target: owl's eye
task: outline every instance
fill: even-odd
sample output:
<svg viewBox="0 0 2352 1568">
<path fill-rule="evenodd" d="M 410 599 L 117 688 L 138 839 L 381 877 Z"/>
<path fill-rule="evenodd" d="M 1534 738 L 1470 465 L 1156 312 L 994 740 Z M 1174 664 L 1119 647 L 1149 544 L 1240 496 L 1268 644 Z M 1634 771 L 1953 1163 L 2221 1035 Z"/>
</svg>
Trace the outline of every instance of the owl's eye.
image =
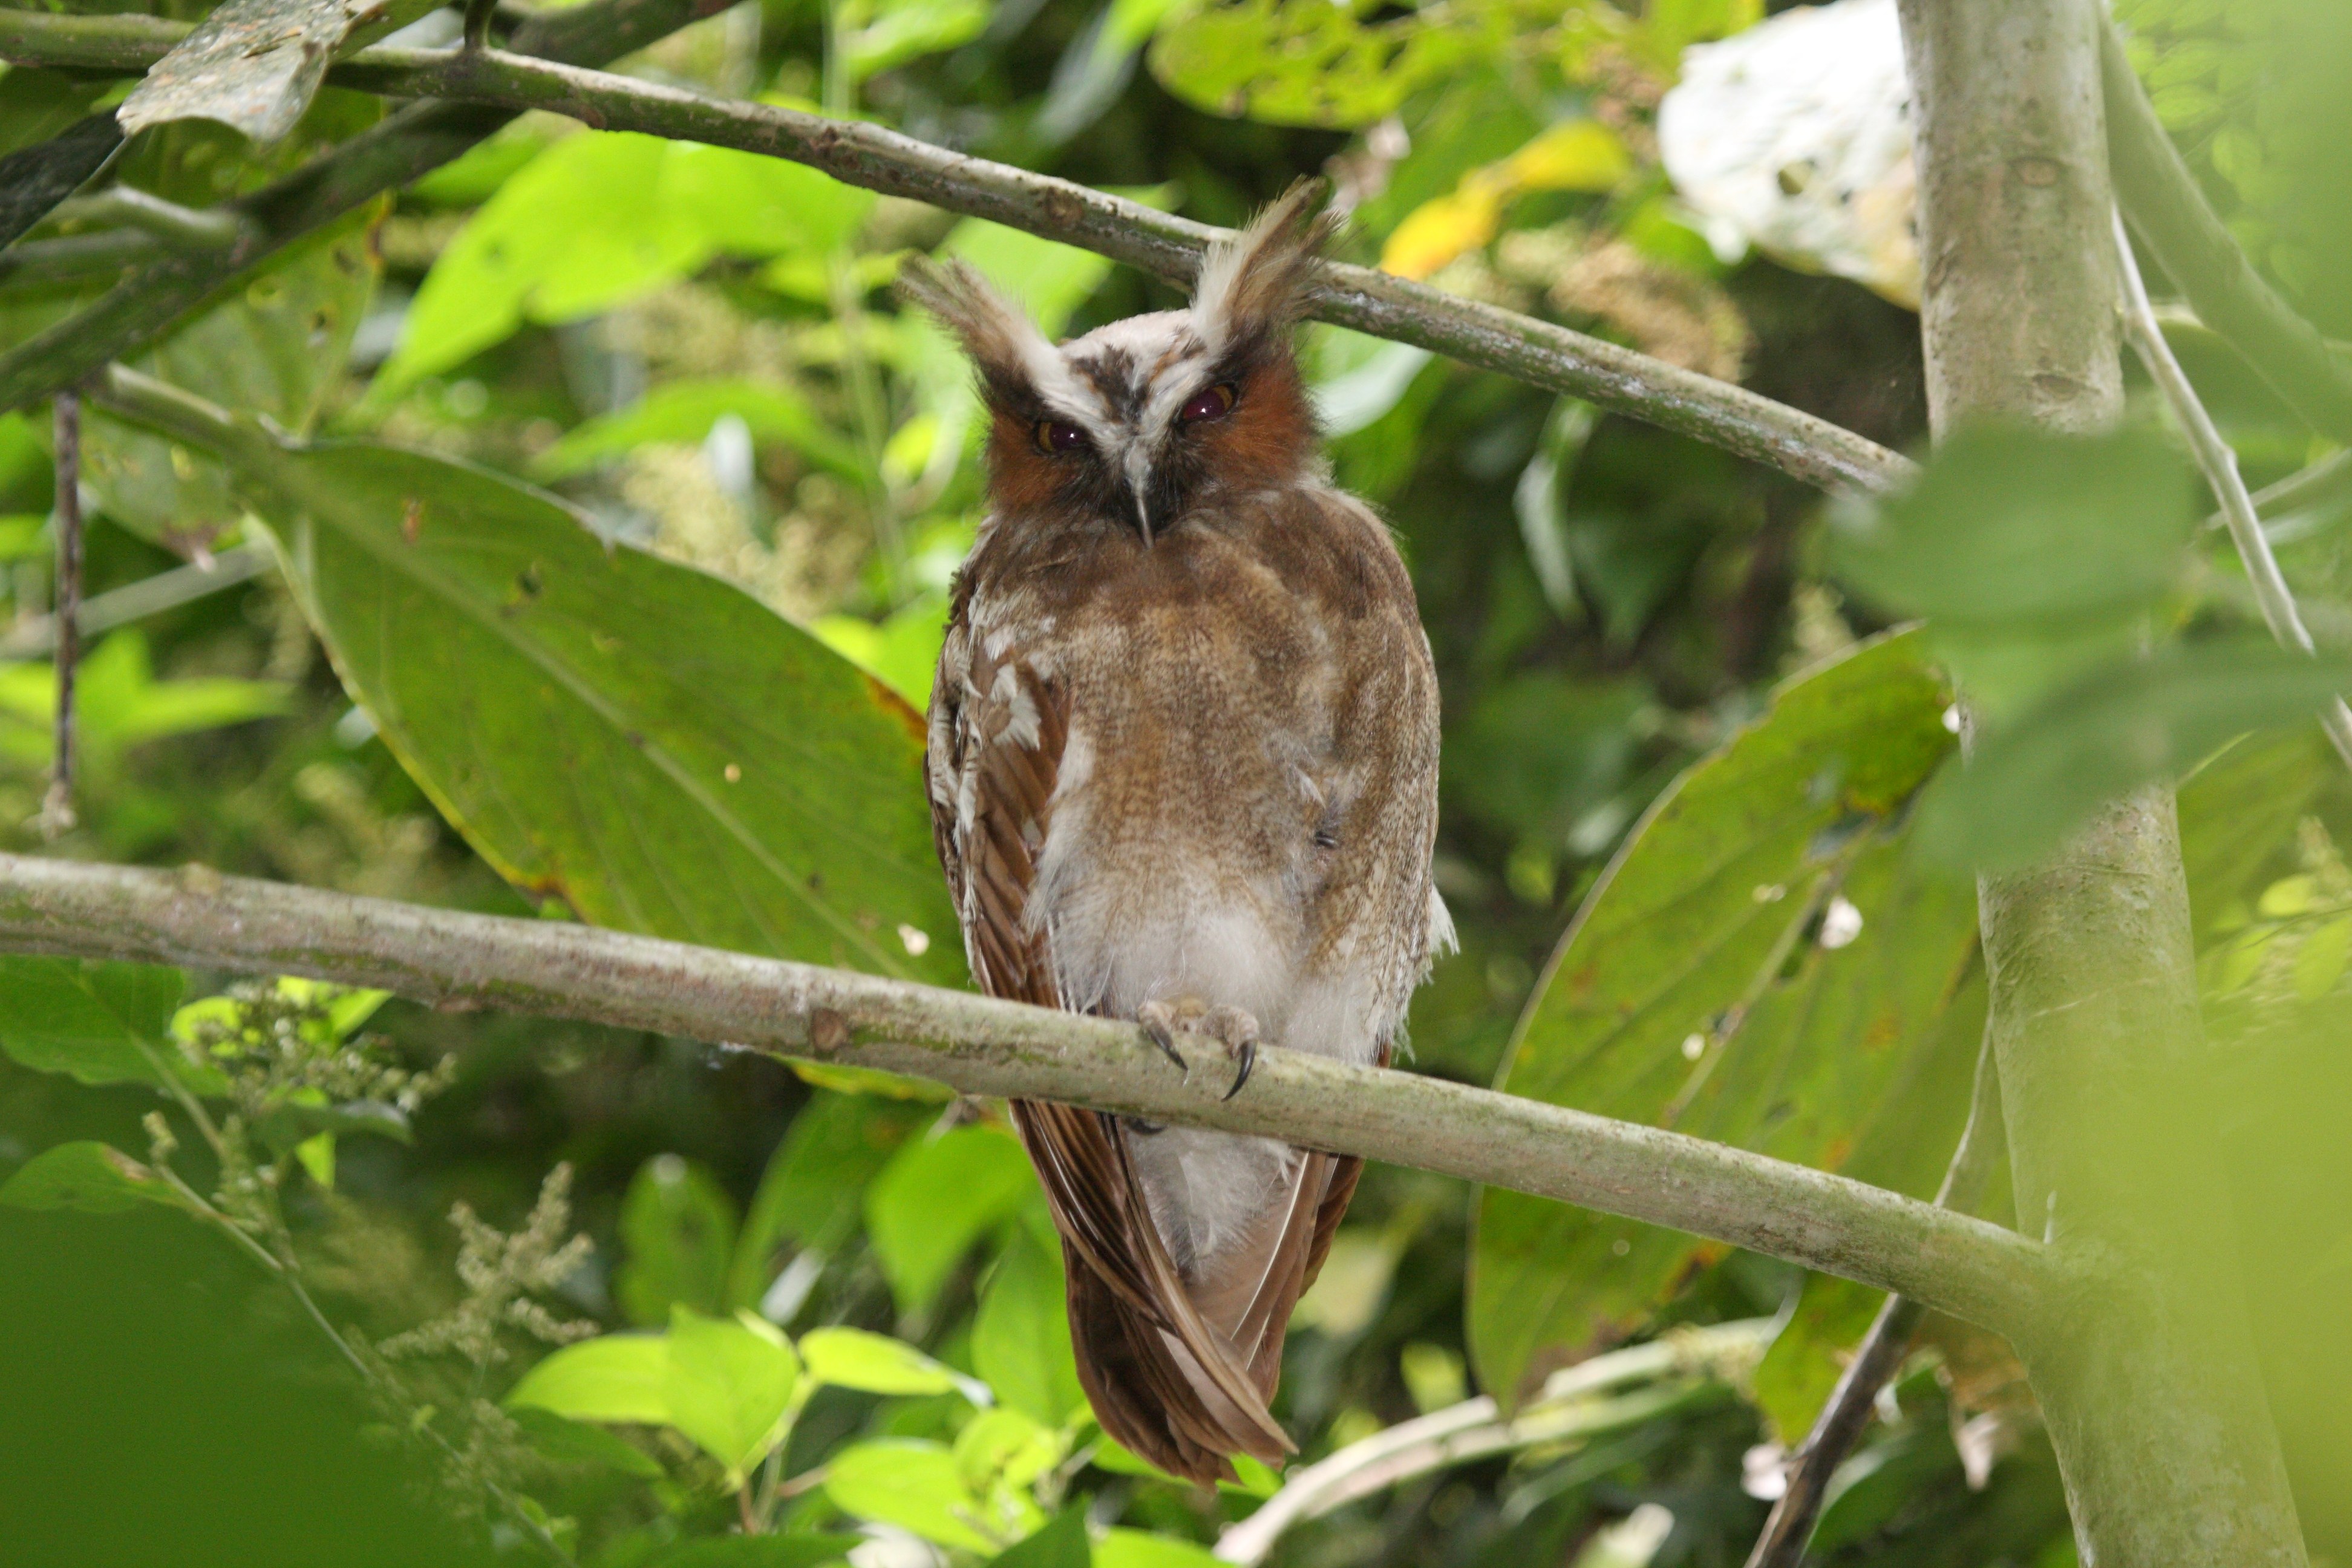
<svg viewBox="0 0 2352 1568">
<path fill-rule="evenodd" d="M 1034 438 L 1039 450 L 1050 455 L 1066 453 L 1080 449 L 1087 444 L 1087 437 L 1076 425 L 1047 420 L 1038 421 L 1034 430 Z"/>
<path fill-rule="evenodd" d="M 1180 411 L 1179 421 L 1188 424 L 1222 418 L 1231 411 L 1236 402 L 1237 393 L 1233 384 L 1222 383 L 1209 387 L 1195 395 Z"/>
</svg>

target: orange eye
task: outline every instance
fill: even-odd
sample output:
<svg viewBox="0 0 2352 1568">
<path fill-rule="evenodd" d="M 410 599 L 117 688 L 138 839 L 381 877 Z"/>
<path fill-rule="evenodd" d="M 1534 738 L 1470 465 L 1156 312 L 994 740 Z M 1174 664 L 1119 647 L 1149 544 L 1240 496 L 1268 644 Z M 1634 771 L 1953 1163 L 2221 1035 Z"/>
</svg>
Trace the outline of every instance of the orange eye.
<svg viewBox="0 0 2352 1568">
<path fill-rule="evenodd" d="M 1180 422 L 1188 424 L 1221 418 L 1232 411 L 1237 398 L 1237 390 L 1231 383 L 1215 384 L 1195 395 L 1180 411 Z"/>
<path fill-rule="evenodd" d="M 1066 454 L 1086 447 L 1087 437 L 1079 427 L 1071 424 L 1048 420 L 1038 422 L 1034 432 L 1038 449 L 1049 455 Z"/>
</svg>

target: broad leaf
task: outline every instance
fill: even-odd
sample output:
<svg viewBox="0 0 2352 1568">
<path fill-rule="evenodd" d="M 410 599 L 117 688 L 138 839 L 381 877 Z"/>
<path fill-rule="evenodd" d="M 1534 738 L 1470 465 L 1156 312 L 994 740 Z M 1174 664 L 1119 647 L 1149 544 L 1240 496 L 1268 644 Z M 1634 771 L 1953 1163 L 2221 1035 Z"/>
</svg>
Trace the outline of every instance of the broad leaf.
<svg viewBox="0 0 2352 1568">
<path fill-rule="evenodd" d="M 868 1237 L 902 1311 L 918 1311 L 929 1307 L 955 1265 L 983 1234 L 1011 1215 L 1031 1189 L 1034 1178 L 1018 1142 L 1007 1131 L 975 1124 L 957 1129 L 936 1140 L 907 1145 L 866 1191 L 866 1205 Z"/>
<path fill-rule="evenodd" d="M 2232 641 L 2168 648 L 2151 658 L 2110 665 L 2064 688 L 1984 737 L 1969 763 L 1939 783 L 1922 815 L 1922 840 L 1953 864 L 2000 871 L 2029 864 L 2053 850 L 2103 804 L 2146 784 L 2179 776 L 2233 738 L 2250 731 L 2309 723 L 2341 692 L 2352 689 L 2352 659 L 2339 655 L 2313 658 L 2263 643 Z"/>
<path fill-rule="evenodd" d="M 803 398 L 785 388 L 737 380 L 676 381 L 664 384 L 627 409 L 587 422 L 569 432 L 534 462 L 534 471 L 542 478 L 562 478 L 648 442 L 701 443 L 719 418 L 731 415 L 742 420 L 754 437 L 789 447 L 824 468 L 859 479 L 866 468 L 858 456 L 818 417 Z"/>
<path fill-rule="evenodd" d="M 143 1203 L 184 1208 L 185 1201 L 149 1167 L 103 1142 L 76 1142 L 55 1146 L 30 1160 L 0 1186 L 0 1205 L 35 1210 L 62 1209 L 92 1214 L 110 1214 L 130 1211 Z"/>
<path fill-rule="evenodd" d="M 818 1384 L 886 1395 L 927 1395 L 961 1391 L 985 1404 L 988 1391 L 903 1342 L 869 1331 L 839 1326 L 811 1331 L 798 1343 L 810 1379 Z"/>
<path fill-rule="evenodd" d="M 801 1373 L 800 1361 L 780 1331 L 748 1313 L 730 1319 L 707 1317 L 682 1306 L 675 1308 L 666 1342 L 669 1365 L 664 1385 L 669 1422 L 724 1466 L 735 1482 L 782 1440 Z"/>
<path fill-rule="evenodd" d="M 157 1063 L 171 1071 L 185 1065 L 168 1035 L 185 981 L 176 968 L 105 962 L 11 955 L 0 958 L 0 1048 L 20 1065 L 38 1071 L 67 1073 L 87 1085 L 134 1082 L 161 1086 Z"/>
<path fill-rule="evenodd" d="M 665 1335 L 613 1333 L 559 1349 L 537 1363 L 505 1398 L 509 1406 L 532 1406 L 579 1421 L 665 1425 L 669 1421 L 669 1354 Z"/>
<path fill-rule="evenodd" d="M 657 1479 L 667 1473 L 658 1460 L 623 1438 L 597 1426 L 573 1420 L 535 1405 L 512 1405 L 508 1414 L 534 1449 L 549 1458 L 565 1462 L 596 1465 L 646 1479 Z"/>
<path fill-rule="evenodd" d="M 1209 1550 L 1183 1540 L 1124 1528 L 1111 1530 L 1094 1546 L 1093 1560 L 1096 1568 L 1214 1568 L 1221 1561 Z"/>
<path fill-rule="evenodd" d="M 722 1310 L 737 1230 L 734 1204 L 708 1170 L 675 1155 L 660 1155 L 644 1163 L 632 1180 L 623 1204 L 619 1226 L 625 1258 L 614 1279 L 615 1298 L 632 1321 L 650 1325 L 668 1321 L 674 1305 L 686 1305 L 709 1315 Z"/>
<path fill-rule="evenodd" d="M 1285 124 L 1337 129 L 1367 125 L 1394 111 L 1409 96 L 1478 54 L 1497 49 L 1508 32 L 1501 6 L 1469 10 L 1433 7 L 1376 21 L 1367 19 L 1379 8 L 1361 0 L 1343 5 L 1319 0 L 1226 0 L 1201 8 L 1161 32 L 1149 57 L 1153 75 L 1174 95 L 1208 112 Z"/>
<path fill-rule="evenodd" d="M 1781 689 L 1766 717 L 1683 776 L 1653 808 L 1580 911 L 1523 1016 L 1501 1082 L 1508 1092 L 1678 1131 L 1831 1169 L 1857 1164 L 1888 1184 L 1915 1187 L 1934 1180 L 1964 1107 L 1982 988 L 1974 979 L 1974 889 L 1907 857 L 1898 831 L 1905 804 L 1955 745 L 1941 719 L 1948 700 L 1915 632 L 1883 638 Z M 1636 1325 L 1709 1250 L 1695 1238 L 1506 1192 L 1482 1194 L 1473 1262 L 1469 1337 L 1484 1386 L 1507 1401 L 1550 1367 Z"/>
<path fill-rule="evenodd" d="M 952 1451 L 937 1442 L 907 1438 L 881 1438 L 856 1445 L 835 1455 L 826 1468 L 825 1492 L 834 1503 L 850 1515 L 894 1525 L 943 1546 L 991 1555 L 1009 1542 L 1034 1531 L 1043 1518 L 1027 1500 L 1007 1495 L 993 1508 L 967 1489 Z"/>
<path fill-rule="evenodd" d="M 1885 1298 L 1884 1293 L 1826 1275 L 1808 1275 L 1797 1310 L 1770 1344 L 1750 1378 L 1750 1397 L 1766 1418 L 1772 1438 L 1792 1451 L 1802 1441 L 1820 1415 L 1858 1343 L 1868 1330 Z"/>
<path fill-rule="evenodd" d="M 935 863 L 920 770 L 921 721 L 902 702 L 741 591 L 705 574 L 594 537 L 581 519 L 547 494 L 439 458 L 355 442 L 290 450 L 256 440 L 239 448 L 247 486 L 269 522 L 306 611 L 387 743 L 449 818 L 509 880 L 594 922 L 708 945 L 953 984 L 964 969 Z"/>
</svg>

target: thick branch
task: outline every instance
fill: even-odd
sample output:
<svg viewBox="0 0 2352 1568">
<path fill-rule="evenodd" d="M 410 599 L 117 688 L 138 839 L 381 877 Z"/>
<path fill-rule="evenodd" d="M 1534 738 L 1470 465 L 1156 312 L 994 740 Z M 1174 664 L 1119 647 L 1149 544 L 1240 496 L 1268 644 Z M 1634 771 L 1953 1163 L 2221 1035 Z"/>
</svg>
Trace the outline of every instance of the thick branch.
<svg viewBox="0 0 2352 1568">
<path fill-rule="evenodd" d="M 2212 208 L 2167 133 L 2129 63 L 2121 39 L 2111 20 L 2103 26 L 2101 64 L 2108 146 L 2116 195 L 2135 231 L 2181 290 L 2201 321 L 2234 346 L 2264 379 L 2313 428 L 2340 442 L 2352 442 L 2352 363 L 2348 363 L 2263 279 Z"/>
<path fill-rule="evenodd" d="M 632 131 L 777 156 L 821 169 L 847 183 L 1070 243 L 1180 281 L 1188 281 L 1216 229 L 1067 182 L 951 152 L 872 124 L 840 121 L 772 105 L 713 98 L 675 88 L 493 51 L 417 51 L 366 49 L 335 68 L 331 80 L 378 93 L 558 112 L 600 129 Z M 1327 321 L 1414 345 L 1691 436 L 1828 489 L 1884 490 L 1912 468 L 1900 456 L 1831 424 L 1745 390 L 1551 323 L 1454 296 L 1370 268 L 1330 264 L 1317 317 Z M 68 63 L 79 18 L 47 17 L 31 24 L 0 12 L 0 54 L 26 62 Z M 0 361 L 0 405 L 26 396 Z M 106 58 L 119 64 L 122 45 L 109 38 Z"/>
<path fill-rule="evenodd" d="M 380 988 L 446 1008 L 491 1007 L 596 1022 L 929 1078 L 971 1094 L 1045 1099 L 1230 1131 L 1255 1133 L 1503 1186 L 1698 1234 L 1919 1299 L 1995 1330 L 2018 1322 L 2041 1287 L 2041 1247 L 2010 1232 L 1846 1179 L 1679 1134 L 1420 1076 L 1265 1048 L 1244 1092 L 1226 1102 L 1223 1070 L 1182 1077 L 1134 1026 L 885 979 L 568 924 L 476 915 L 220 876 L 198 867 L 177 873 L 0 855 L 0 951 L 185 964 L 251 974 L 289 973 Z"/>
</svg>

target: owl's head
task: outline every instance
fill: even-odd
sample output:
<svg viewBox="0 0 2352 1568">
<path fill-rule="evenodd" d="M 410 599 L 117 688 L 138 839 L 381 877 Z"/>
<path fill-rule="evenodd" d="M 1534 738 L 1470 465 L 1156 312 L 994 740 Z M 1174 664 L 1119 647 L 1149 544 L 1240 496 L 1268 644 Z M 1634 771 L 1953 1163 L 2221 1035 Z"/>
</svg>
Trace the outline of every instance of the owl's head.
<svg viewBox="0 0 2352 1568">
<path fill-rule="evenodd" d="M 1203 489 L 1216 484 L 1250 489 L 1291 483 L 1315 460 L 1313 417 L 1291 349 L 1292 330 L 1311 298 L 1315 258 L 1337 220 L 1321 209 L 1319 182 L 1300 182 L 1238 233 L 1209 247 L 1190 309 L 1122 319 L 1059 346 L 1050 343 L 1029 317 L 962 262 L 909 264 L 901 288 L 955 333 L 974 363 L 992 423 L 989 446 L 992 500 L 1006 514 L 1054 510 L 1121 521 L 1145 542 L 1176 522 Z"/>
</svg>

